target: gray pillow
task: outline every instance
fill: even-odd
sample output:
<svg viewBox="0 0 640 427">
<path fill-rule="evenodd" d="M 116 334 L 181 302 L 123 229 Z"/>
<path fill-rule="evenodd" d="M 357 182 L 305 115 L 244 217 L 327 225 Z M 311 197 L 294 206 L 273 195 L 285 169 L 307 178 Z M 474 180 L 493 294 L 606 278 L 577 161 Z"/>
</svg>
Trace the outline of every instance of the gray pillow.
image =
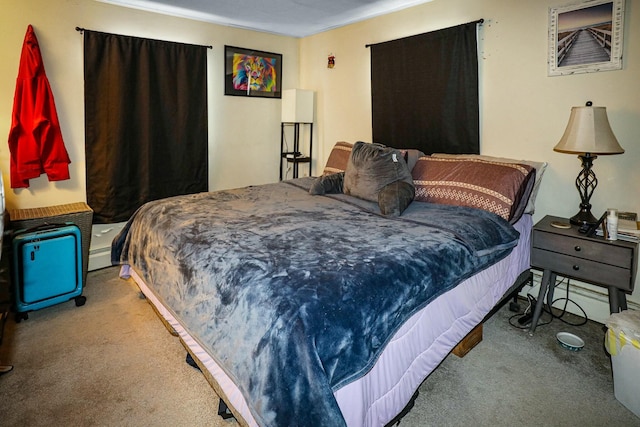
<svg viewBox="0 0 640 427">
<path fill-rule="evenodd" d="M 344 193 L 359 198 L 379 203 L 383 200 L 383 206 L 380 206 L 382 213 L 389 212 L 400 214 L 408 204 L 402 209 L 399 208 L 406 203 L 397 203 L 402 197 L 399 193 L 394 195 L 394 191 L 406 193 L 406 186 L 393 186 L 386 189 L 382 199 L 379 199 L 379 193 L 384 188 L 399 181 L 407 183 L 413 190 L 414 186 L 412 176 L 403 155 L 400 150 L 373 143 L 367 143 L 360 141 L 354 144 L 344 175 Z M 386 201 L 393 201 L 393 206 L 385 206 Z M 409 203 L 413 198 L 412 194 Z"/>
<path fill-rule="evenodd" d="M 401 149 L 400 151 L 404 154 L 409 170 L 411 171 L 419 158 L 425 156 L 425 155 L 422 151 L 415 149 Z"/>
<path fill-rule="evenodd" d="M 404 181 L 397 181 L 382 188 L 378 194 L 378 204 L 383 215 L 390 216 L 400 216 L 402 212 L 406 209 L 413 200 L 415 195 L 415 186 Z"/>
<path fill-rule="evenodd" d="M 344 172 L 338 172 L 340 173 L 335 173 L 321 176 L 316 178 L 313 183 L 309 190 L 310 195 L 321 195 L 334 193 L 343 193 L 343 186 Z"/>
</svg>

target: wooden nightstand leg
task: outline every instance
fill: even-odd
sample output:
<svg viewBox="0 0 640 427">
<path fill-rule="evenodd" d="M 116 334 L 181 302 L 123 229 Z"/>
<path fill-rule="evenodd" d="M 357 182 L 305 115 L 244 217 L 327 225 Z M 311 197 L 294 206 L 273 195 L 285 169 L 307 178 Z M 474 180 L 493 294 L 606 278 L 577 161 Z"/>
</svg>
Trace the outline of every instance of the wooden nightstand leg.
<svg viewBox="0 0 640 427">
<path fill-rule="evenodd" d="M 610 310 L 610 313 L 617 313 L 622 310 L 627 310 L 627 305 L 626 296 L 624 292 L 618 288 L 609 285 L 608 290 Z"/>
<path fill-rule="evenodd" d="M 533 315 L 532 322 L 530 328 L 529 334 L 532 336 L 534 332 L 541 314 L 544 303 L 544 299 L 548 289 L 551 283 L 551 288 L 548 292 L 553 292 L 553 287 L 555 286 L 556 274 L 549 270 L 544 270 L 542 278 L 538 297 Z"/>
</svg>

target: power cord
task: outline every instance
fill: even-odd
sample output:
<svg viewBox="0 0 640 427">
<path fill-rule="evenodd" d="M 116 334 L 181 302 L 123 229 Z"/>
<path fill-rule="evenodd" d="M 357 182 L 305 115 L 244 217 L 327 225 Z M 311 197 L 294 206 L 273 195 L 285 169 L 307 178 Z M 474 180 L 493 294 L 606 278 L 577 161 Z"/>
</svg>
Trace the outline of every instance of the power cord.
<svg viewBox="0 0 640 427">
<path fill-rule="evenodd" d="M 284 148 L 284 152 L 289 152 L 288 142 L 286 132 L 283 135 Z"/>
<path fill-rule="evenodd" d="M 509 319 L 509 324 L 517 329 L 526 330 L 530 328 L 531 321 L 533 317 L 533 312 L 535 308 L 537 302 L 535 297 L 531 294 L 527 294 L 527 298 L 528 302 L 527 306 L 523 312 L 512 315 Z M 541 323 L 542 315 L 539 320 L 537 326 L 542 326 L 551 323 L 551 320 Z M 518 319 L 514 322 L 514 319 Z"/>
<path fill-rule="evenodd" d="M 545 307 L 545 311 L 552 315 L 552 319 L 558 319 L 564 323 L 571 326 L 582 326 L 588 322 L 588 318 L 586 313 L 582 307 L 574 301 L 569 298 L 570 279 L 567 279 L 566 290 L 566 297 L 558 298 L 552 301 L 552 306 L 547 310 Z M 566 311 L 568 303 L 572 303 L 576 307 L 582 312 L 582 320 L 577 323 L 571 322 L 562 318 L 568 313 L 567 309 Z M 564 305 L 559 315 L 555 315 L 552 310 L 554 304 L 559 301 L 564 301 Z M 561 282 L 558 284 L 562 284 L 562 280 Z"/>
<path fill-rule="evenodd" d="M 289 149 L 287 137 L 286 132 L 284 132 L 282 136 L 282 138 L 284 145 L 283 150 L 285 150 L 281 154 L 282 157 L 284 153 L 290 153 Z M 289 163 L 289 162 L 284 159 L 280 159 L 281 163 L 284 160 L 287 167 L 284 173 L 283 179 L 287 181 L 289 173 L 291 171 L 291 167 Z"/>
<path fill-rule="evenodd" d="M 582 307 L 576 302 L 569 298 L 570 279 L 564 277 L 555 287 L 562 285 L 566 278 L 566 287 L 565 288 L 566 296 L 554 299 L 550 307 L 543 302 L 542 312 L 540 318 L 536 327 L 542 326 L 550 324 L 555 318 L 571 326 L 582 326 L 588 322 L 588 316 Z M 514 315 L 509 318 L 509 324 L 518 329 L 529 329 L 537 301 L 533 295 L 527 293 L 528 304 L 523 313 L 519 313 Z M 567 307 L 570 302 L 582 312 L 582 320 L 576 323 L 569 321 L 563 318 L 568 313 Z M 553 307 L 554 303 L 564 300 L 564 305 L 562 309 Z M 540 322 L 545 312 L 551 316 L 549 321 Z M 559 315 L 553 312 L 554 308 L 556 311 L 560 310 Z M 547 300 L 547 295 L 545 294 L 543 301 Z M 517 319 L 514 324 L 513 319 Z"/>
</svg>

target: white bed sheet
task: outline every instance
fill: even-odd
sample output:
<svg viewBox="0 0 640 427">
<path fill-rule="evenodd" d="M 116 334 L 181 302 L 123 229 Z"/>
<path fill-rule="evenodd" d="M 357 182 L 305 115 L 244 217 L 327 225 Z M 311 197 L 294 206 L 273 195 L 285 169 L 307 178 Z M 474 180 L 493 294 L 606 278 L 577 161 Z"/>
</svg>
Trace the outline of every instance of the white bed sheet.
<svg viewBox="0 0 640 427">
<path fill-rule="evenodd" d="M 464 337 L 485 317 L 513 284 L 518 276 L 530 267 L 530 234 L 533 222 L 531 215 L 524 215 L 514 226 L 520 233 L 518 245 L 506 258 L 466 280 L 456 287 L 439 297 L 412 317 L 400 328 L 387 345 L 376 363 L 366 375 L 333 392 L 348 426 L 383 426 L 396 416 L 406 405 L 423 380 L 433 371 L 457 344 Z M 189 349 L 202 363 L 224 392 L 226 403 L 233 407 L 249 426 L 257 426 L 243 396 L 238 388 L 193 337 L 189 335 L 169 309 L 163 306 L 146 283 L 137 275 L 134 269 L 127 265 L 122 265 L 120 277 L 132 277 L 145 295 L 163 317 L 176 331 Z"/>
<path fill-rule="evenodd" d="M 387 345 L 373 368 L 363 377 L 334 392 L 348 426 L 383 426 L 395 417 L 406 405 L 421 383 L 471 330 L 480 323 L 513 284 L 518 276 L 530 267 L 529 254 L 532 220 L 530 215 L 524 215 L 515 227 L 520 233 L 519 245 L 503 260 L 473 276 L 439 297 L 409 319 L 398 331 Z"/>
</svg>

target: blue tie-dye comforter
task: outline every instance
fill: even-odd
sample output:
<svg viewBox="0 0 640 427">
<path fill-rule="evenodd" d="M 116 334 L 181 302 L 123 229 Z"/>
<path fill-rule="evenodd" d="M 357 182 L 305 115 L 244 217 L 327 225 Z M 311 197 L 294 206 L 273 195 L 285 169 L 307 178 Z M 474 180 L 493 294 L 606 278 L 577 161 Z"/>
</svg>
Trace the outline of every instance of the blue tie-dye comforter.
<svg viewBox="0 0 640 427">
<path fill-rule="evenodd" d="M 505 257 L 517 243 L 518 233 L 505 221 L 491 213 L 468 208 L 413 202 L 400 218 L 380 217 L 377 205 L 345 195 L 311 196 L 307 191 L 313 179 L 303 178 L 294 181 L 178 197 L 151 202 L 140 208 L 112 244 L 113 264 L 130 263 L 157 295 L 241 389 L 258 424 L 266 426 L 337 426 L 345 424 L 332 392 L 366 373 L 399 326 L 419 309 L 466 278 Z"/>
</svg>

